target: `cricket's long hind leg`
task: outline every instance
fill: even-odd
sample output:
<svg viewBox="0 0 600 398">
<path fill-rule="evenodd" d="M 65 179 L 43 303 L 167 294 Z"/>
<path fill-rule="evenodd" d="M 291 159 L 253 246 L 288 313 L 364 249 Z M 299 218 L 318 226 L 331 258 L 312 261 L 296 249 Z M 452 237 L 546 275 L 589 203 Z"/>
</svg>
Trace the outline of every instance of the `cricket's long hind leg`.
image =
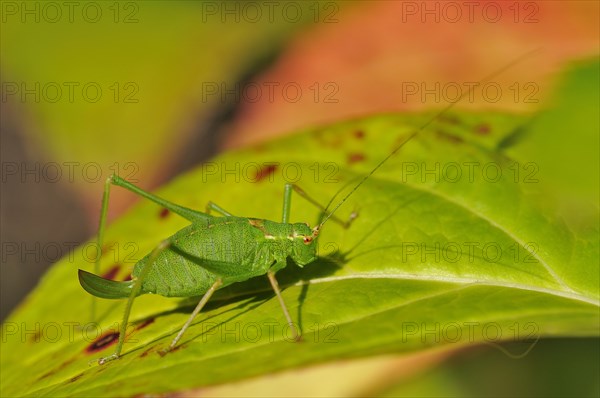
<svg viewBox="0 0 600 398">
<path fill-rule="evenodd" d="M 99 275 L 100 261 L 104 239 L 104 233 L 111 187 L 113 185 L 119 186 L 128 190 L 157 204 L 166 208 L 171 211 L 192 222 L 206 221 L 212 217 L 207 214 L 181 206 L 175 204 L 143 190 L 131 183 L 115 174 L 105 180 L 105 182 L 98 230 L 97 247 L 94 269 L 94 273 Z M 92 321 L 96 321 L 96 298 L 93 296 L 91 306 L 91 315 Z"/>
<path fill-rule="evenodd" d="M 167 349 L 159 351 L 159 355 L 164 355 L 169 352 L 172 351 L 190 325 L 193 320 L 206 304 L 211 297 L 214 293 L 222 284 L 222 281 L 219 277 L 215 282 L 205 294 L 197 305 L 192 313 L 182 328 L 177 335 L 173 340 Z"/>
<path fill-rule="evenodd" d="M 207 204 L 206 209 L 206 213 L 210 215 L 211 210 L 216 212 L 224 216 L 231 216 L 233 215 L 218 205 L 211 201 L 210 200 Z"/>
<path fill-rule="evenodd" d="M 275 291 L 276 295 L 281 306 L 285 316 L 288 324 L 292 332 L 293 338 L 296 342 L 301 340 L 301 336 L 297 329 L 292 321 L 284 301 L 277 281 L 273 272 L 272 271 L 268 271 L 267 275 L 274 291 Z"/>
<path fill-rule="evenodd" d="M 288 183 L 285 185 L 284 192 L 283 221 L 281 221 L 285 223 L 289 222 L 289 218 L 291 205 L 291 194 L 293 190 L 299 195 L 319 209 L 324 212 L 327 210 L 325 206 L 321 205 L 320 203 L 310 196 L 301 188 L 295 184 Z M 335 216 L 331 215 L 331 220 L 341 225 L 345 228 L 349 228 L 353 220 L 358 216 L 357 212 L 352 212 L 347 220 L 343 221 Z"/>
<path fill-rule="evenodd" d="M 175 204 L 162 198 L 148 192 L 140 188 L 115 174 L 108 178 L 107 183 L 108 184 L 119 186 L 128 190 L 157 204 L 190 221 L 191 222 L 201 222 L 209 220 L 211 216 L 205 213 Z"/>
<path fill-rule="evenodd" d="M 121 353 L 126 335 L 127 325 L 134 299 L 140 294 L 143 281 L 150 271 L 155 262 L 156 259 L 159 254 L 170 246 L 171 242 L 168 240 L 164 240 L 152 251 L 145 266 L 143 268 L 138 277 L 136 278 L 127 302 L 122 322 L 119 328 L 119 337 L 115 353 L 109 356 L 99 359 L 98 363 L 101 365 L 111 360 L 118 359 Z"/>
</svg>

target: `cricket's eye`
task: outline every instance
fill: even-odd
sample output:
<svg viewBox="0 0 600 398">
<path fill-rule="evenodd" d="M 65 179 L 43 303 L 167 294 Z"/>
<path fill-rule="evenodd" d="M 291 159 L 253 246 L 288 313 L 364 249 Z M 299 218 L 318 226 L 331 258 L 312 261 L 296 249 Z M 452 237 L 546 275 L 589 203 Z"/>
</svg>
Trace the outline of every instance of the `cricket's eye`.
<svg viewBox="0 0 600 398">
<path fill-rule="evenodd" d="M 311 236 L 304 236 L 303 239 L 304 244 L 308 244 L 307 245 L 311 243 L 313 239 Z"/>
</svg>

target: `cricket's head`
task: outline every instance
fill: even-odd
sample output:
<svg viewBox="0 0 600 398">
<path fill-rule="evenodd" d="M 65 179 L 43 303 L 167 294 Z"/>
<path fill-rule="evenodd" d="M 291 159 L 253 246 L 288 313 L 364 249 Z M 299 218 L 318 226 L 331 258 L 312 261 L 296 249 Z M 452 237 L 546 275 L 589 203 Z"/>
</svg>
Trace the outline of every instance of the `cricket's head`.
<svg viewBox="0 0 600 398">
<path fill-rule="evenodd" d="M 292 235 L 293 239 L 291 256 L 295 263 L 301 267 L 314 261 L 317 259 L 317 236 L 307 223 L 294 223 L 292 226 Z"/>
</svg>

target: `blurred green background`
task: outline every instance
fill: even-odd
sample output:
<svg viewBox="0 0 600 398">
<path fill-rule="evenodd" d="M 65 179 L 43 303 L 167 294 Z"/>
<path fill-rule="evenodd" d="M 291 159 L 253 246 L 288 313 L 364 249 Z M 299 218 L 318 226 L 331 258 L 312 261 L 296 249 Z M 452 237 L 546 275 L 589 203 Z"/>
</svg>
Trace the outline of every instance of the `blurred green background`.
<svg viewBox="0 0 600 398">
<path fill-rule="evenodd" d="M 443 2 L 429 2 L 429 15 L 421 2 L 203 2 L 181 1 L 109 2 L 24 2 L 2 1 L 0 38 L 2 197 L 0 205 L 2 249 L 0 318 L 4 319 L 33 287 L 46 268 L 75 245 L 92 237 L 97 223 L 103 179 L 115 170 L 149 190 L 227 147 L 242 146 L 303 127 L 379 112 L 424 109 L 443 106 L 444 100 L 402 95 L 405 82 L 474 82 L 524 52 L 541 47 L 543 51 L 498 78 L 505 90 L 516 81 L 520 95 L 503 95 L 499 102 L 467 101 L 460 107 L 529 112 L 539 109 L 550 92 L 558 72 L 572 61 L 598 54 L 598 3 L 549 1 L 495 4 L 501 11 L 499 19 L 483 13 L 489 2 L 478 3 L 472 16 L 462 7 L 460 18 Z M 510 360 L 492 348 L 474 349 L 430 361 L 401 383 L 396 359 L 381 360 L 375 368 L 387 377 L 376 377 L 355 388 L 356 394 L 422 396 L 564 396 L 574 391 L 583 396 L 598 396 L 598 339 L 544 341 L 522 360 Z M 110 211 L 111 220 L 131 205 L 134 197 L 115 190 Z M 288 86 L 300 88 L 302 95 L 297 98 L 280 89 Z M 358 374 L 376 365 L 356 363 Z M 342 381 L 349 376 L 339 373 L 335 380 Z"/>
</svg>

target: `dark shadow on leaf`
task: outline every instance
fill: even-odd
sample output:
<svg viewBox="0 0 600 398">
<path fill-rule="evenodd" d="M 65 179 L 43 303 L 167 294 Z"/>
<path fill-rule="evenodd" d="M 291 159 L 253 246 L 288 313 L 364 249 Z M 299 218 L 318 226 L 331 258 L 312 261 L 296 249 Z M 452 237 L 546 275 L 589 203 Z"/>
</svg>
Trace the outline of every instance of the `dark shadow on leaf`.
<svg viewBox="0 0 600 398">
<path fill-rule="evenodd" d="M 240 306 L 239 306 L 231 310 L 245 307 L 249 307 L 243 312 L 240 312 L 237 314 L 230 317 L 229 318 L 218 323 L 211 323 L 210 328 L 206 329 L 203 328 L 202 332 L 193 336 L 188 336 L 189 338 L 179 343 L 182 346 L 197 339 L 198 338 L 206 334 L 211 334 L 212 331 L 220 327 L 225 324 L 228 324 L 245 313 L 253 310 L 259 307 L 265 299 L 260 299 L 257 297 L 249 301 Z M 203 319 L 201 323 L 205 323 L 210 319 Z M 256 301 L 262 301 L 260 303 Z M 255 305 L 249 305 L 253 303 Z"/>
<path fill-rule="evenodd" d="M 237 313 L 228 319 L 215 324 L 211 324 L 211 328 L 180 343 L 185 344 L 242 315 L 257 308 L 265 302 L 273 298 L 275 294 L 266 276 L 259 276 L 246 281 L 231 285 L 217 291 L 213 297 L 206 305 L 192 325 L 208 322 L 213 318 L 233 311 Z M 277 280 L 283 290 L 301 281 L 324 277 L 332 274 L 342 266 L 344 255 L 335 253 L 331 256 L 320 258 L 302 269 L 288 259 L 288 266 L 277 273 Z M 198 296 L 181 299 L 176 309 L 156 313 L 144 319 L 136 320 L 137 323 L 143 323 L 150 320 L 173 314 L 181 314 L 190 315 L 202 296 Z M 298 316 L 296 321 L 302 331 L 301 315 L 303 303 L 305 299 L 308 286 L 304 285 L 298 300 Z M 222 312 L 207 316 L 203 313 L 237 302 L 240 304 Z M 165 337 L 160 337 L 141 348 L 146 348 Z M 180 330 L 174 329 L 172 335 Z"/>
</svg>

